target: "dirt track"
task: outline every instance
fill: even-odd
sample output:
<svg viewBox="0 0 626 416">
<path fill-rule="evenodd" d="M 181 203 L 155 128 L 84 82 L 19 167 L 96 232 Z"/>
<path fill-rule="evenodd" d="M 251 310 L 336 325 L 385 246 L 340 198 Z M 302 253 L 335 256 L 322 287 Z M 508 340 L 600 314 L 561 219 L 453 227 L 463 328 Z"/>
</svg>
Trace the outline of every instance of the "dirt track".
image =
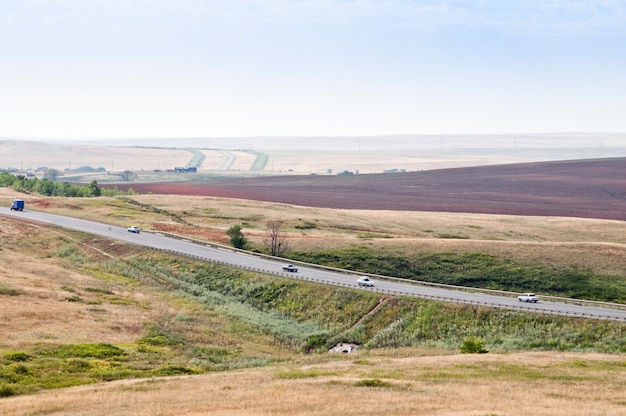
<svg viewBox="0 0 626 416">
<path fill-rule="evenodd" d="M 120 190 L 131 188 L 139 193 L 199 195 L 247 199 L 328 208 L 484 213 L 535 216 L 560 216 L 619 220 L 626 221 L 626 158 L 598 159 L 501 165 L 435 170 L 405 173 L 322 176 L 284 176 L 210 181 L 202 183 L 118 184 Z"/>
</svg>

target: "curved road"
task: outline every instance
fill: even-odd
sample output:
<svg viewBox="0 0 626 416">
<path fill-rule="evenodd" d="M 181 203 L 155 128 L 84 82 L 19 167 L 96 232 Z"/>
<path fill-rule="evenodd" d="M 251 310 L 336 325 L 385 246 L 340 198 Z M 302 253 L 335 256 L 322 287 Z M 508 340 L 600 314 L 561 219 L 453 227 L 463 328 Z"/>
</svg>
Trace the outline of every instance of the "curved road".
<svg viewBox="0 0 626 416">
<path fill-rule="evenodd" d="M 230 152 L 222 151 L 218 151 L 228 159 L 223 163 L 223 164 L 220 170 L 231 170 L 234 163 L 235 163 L 236 157 Z"/>
<path fill-rule="evenodd" d="M 358 288 L 354 274 L 326 269 L 314 265 L 300 266 L 298 273 L 287 273 L 282 271 L 282 265 L 285 261 L 206 244 L 200 244 L 185 240 L 148 232 L 137 234 L 128 232 L 126 228 L 85 220 L 36 211 L 17 212 L 0 206 L 0 215 L 54 225 L 123 241 L 159 250 L 163 250 L 241 268 L 329 284 Z M 398 279 L 378 279 L 375 288 L 364 289 L 390 295 L 400 295 L 445 301 L 543 313 L 583 317 L 588 318 L 626 321 L 626 305 L 620 305 L 621 309 L 601 307 L 601 305 L 581 305 L 584 301 L 568 303 L 541 301 L 535 304 L 518 302 L 514 294 L 498 295 L 479 290 L 473 291 L 467 288 L 462 290 L 433 285 L 421 285 Z"/>
</svg>

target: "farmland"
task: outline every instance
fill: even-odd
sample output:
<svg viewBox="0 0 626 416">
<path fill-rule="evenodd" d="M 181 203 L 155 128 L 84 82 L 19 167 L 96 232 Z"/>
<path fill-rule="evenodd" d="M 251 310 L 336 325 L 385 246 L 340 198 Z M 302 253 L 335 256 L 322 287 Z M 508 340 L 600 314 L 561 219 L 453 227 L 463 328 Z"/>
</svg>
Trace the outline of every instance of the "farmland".
<svg viewBox="0 0 626 416">
<path fill-rule="evenodd" d="M 356 173 L 381 173 L 392 170 L 412 172 L 436 169 L 547 161 L 618 157 L 626 157 L 626 136 L 622 134 L 536 134 L 532 135 L 426 135 L 347 137 L 273 137 L 105 140 L 75 143 L 70 141 L 51 142 L 8 139 L 0 139 L 0 169 L 34 170 L 43 167 L 53 168 L 77 180 L 75 169 L 85 166 L 105 169 L 107 174 L 95 178 L 100 182 L 114 181 L 119 172 L 130 170 L 139 174 L 141 181 L 154 180 L 154 174 L 146 176 L 149 172 L 163 172 L 187 165 L 198 152 L 205 156 L 197 170 L 206 175 L 232 176 L 251 175 L 333 175 L 345 171 Z M 261 167 L 256 164 L 257 158 L 265 160 Z"/>
<path fill-rule="evenodd" d="M 381 300 L 371 294 L 336 291 L 307 284 L 300 285 L 259 274 L 240 272 L 143 251 L 134 246 L 57 229 L 2 219 L 0 255 L 0 289 L 3 341 L 0 345 L 4 396 L 0 401 L 0 414 L 101 415 L 130 413 L 141 415 L 246 414 L 338 414 L 509 415 L 623 414 L 624 404 L 623 324 L 505 313 L 478 308 L 393 299 L 369 317 L 368 311 Z M 135 193 L 118 197 L 84 198 L 44 197 L 0 189 L 0 203 L 24 197 L 28 208 L 104 221 L 120 225 L 137 224 L 146 230 L 165 231 L 227 244 L 226 229 L 239 224 L 255 250 L 263 247 L 265 221 L 281 219 L 292 251 L 350 253 L 356 246 L 364 253 L 391 253 L 408 258 L 418 253 L 445 255 L 452 259 L 480 253 L 524 267 L 536 264 L 548 270 L 579 270 L 619 282 L 626 278 L 624 211 L 624 158 L 506 165 L 373 175 L 290 175 L 171 184 L 128 183 Z M 350 355 L 308 354 L 299 350 L 299 329 L 322 322 L 368 346 Z M 291 320 L 289 336 L 262 331 L 245 314 L 253 314 L 259 323 L 274 319 L 276 310 Z M 478 334 L 487 341 L 488 354 L 458 354 L 459 346 L 466 337 Z M 196 280 L 217 285 L 203 298 L 207 286 L 173 290 L 171 277 L 187 282 Z M 99 347 L 117 354 L 110 358 L 89 355 Z M 366 315 L 364 324 L 350 332 L 351 323 Z M 342 313 L 330 313 L 329 304 Z"/>
<path fill-rule="evenodd" d="M 435 170 L 418 172 L 360 175 L 316 176 L 280 176 L 167 184 L 163 183 L 137 183 L 116 185 L 120 190 L 132 189 L 139 193 L 213 196 L 265 201 L 307 206 L 342 209 L 455 212 L 533 216 L 558 216 L 626 220 L 626 158 L 545 162 Z"/>
</svg>

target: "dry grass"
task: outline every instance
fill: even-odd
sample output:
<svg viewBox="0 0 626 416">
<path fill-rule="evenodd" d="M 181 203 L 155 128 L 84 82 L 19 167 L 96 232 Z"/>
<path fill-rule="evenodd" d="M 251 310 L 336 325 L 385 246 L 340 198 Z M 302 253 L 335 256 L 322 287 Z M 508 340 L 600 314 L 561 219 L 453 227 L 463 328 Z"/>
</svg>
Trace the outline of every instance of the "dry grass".
<svg viewBox="0 0 626 416">
<path fill-rule="evenodd" d="M 269 163 L 265 170 L 277 172 L 292 172 L 325 174 L 329 172 L 335 174 L 345 170 L 360 173 L 381 173 L 386 170 L 395 169 L 403 169 L 407 171 L 413 171 L 486 165 L 525 162 L 538 160 L 538 158 L 521 157 L 514 155 L 504 155 L 460 153 L 449 152 L 445 154 L 430 154 L 422 149 L 401 149 L 369 150 L 358 151 L 354 150 L 317 150 L 313 149 L 305 151 L 296 149 L 282 150 L 265 150 L 269 157 Z"/>
<path fill-rule="evenodd" d="M 288 364 L 188 377 L 117 381 L 0 399 L 0 414 L 7 416 L 38 415 L 216 415 L 441 415 L 547 415 L 623 415 L 626 411 L 626 361 L 623 355 L 548 352 L 503 354 L 451 355 L 444 351 L 401 349 L 365 351 L 339 356 L 289 356 Z M 61 199 L 22 195 L 0 188 L 0 205 L 19 195 L 27 199 L 27 207 L 126 225 L 131 220 L 147 228 L 170 226 L 203 238 L 216 238 L 233 224 L 249 224 L 243 231 L 255 239 L 262 240 L 264 223 L 269 219 L 282 219 L 289 227 L 290 244 L 295 247 L 324 248 L 363 244 L 395 250 L 485 251 L 508 257 L 557 264 L 586 266 L 623 275 L 626 268 L 626 234 L 623 222 L 540 217 L 332 210 L 216 198 L 151 195 L 133 196 L 136 201 L 161 211 L 124 211 L 114 199 Z M 147 324 L 180 313 L 196 317 L 201 311 L 198 307 L 130 282 L 91 276 L 84 271 L 69 269 L 58 258 L 41 255 L 28 249 L 29 235 L 54 244 L 60 233 L 0 217 L 0 236 L 3 241 L 23 241 L 23 245 L 0 247 L 0 287 L 20 291 L 18 296 L 0 296 L 0 350 L 15 350 L 39 343 L 105 342 L 123 345 L 136 339 Z M 259 355 L 279 354 L 269 339 L 266 344 L 244 338 L 224 340 Z M 96 238 L 82 241 L 86 250 L 106 249 L 111 255 L 131 248 Z M 205 316 L 197 321 L 203 327 L 220 328 L 219 316 Z M 90 287 L 110 291 L 117 302 L 85 289 Z M 298 230 L 294 225 L 315 222 L 316 229 Z M 357 382 L 366 380 L 380 383 L 381 387 L 358 386 Z M 436 238 L 441 234 L 459 234 L 468 239 Z M 81 302 L 66 301 L 70 296 L 80 296 Z M 180 216 L 185 222 L 177 222 L 168 213 Z M 74 234 L 59 231 L 69 240 Z M 393 238 L 373 238 L 377 234 Z"/>
<path fill-rule="evenodd" d="M 205 159 L 199 169 L 201 171 L 215 171 L 224 170 L 225 167 L 228 167 L 228 170 L 238 170 L 249 171 L 253 165 L 256 159 L 256 155 L 241 151 L 228 151 L 206 150 L 200 150 L 205 155 Z M 235 158 L 230 167 L 224 165 L 228 162 L 228 156 Z"/>
<path fill-rule="evenodd" d="M 517 261 L 535 263 L 557 268 L 577 268 L 626 278 L 626 223 L 621 221 L 557 217 L 531 217 L 483 214 L 387 211 L 341 210 L 295 206 L 285 204 L 222 198 L 170 195 L 134 195 L 133 199 L 159 212 L 124 210 L 116 206 L 117 202 L 105 198 L 95 199 L 77 199 L 49 198 L 37 196 L 27 197 L 7 189 L 0 189 L 0 204 L 8 205 L 14 196 L 25 197 L 28 208 L 108 222 L 125 226 L 135 222 L 143 228 L 181 233 L 198 238 L 227 244 L 226 230 L 233 225 L 245 223 L 243 231 L 247 238 L 260 247 L 265 237 L 265 223 L 269 220 L 283 220 L 288 232 L 290 248 L 307 250 L 340 248 L 356 244 L 395 251 L 401 254 L 418 251 L 433 252 L 483 252 Z M 294 227 L 307 223 L 315 224 L 315 228 L 301 230 Z M 176 221 L 174 217 L 182 218 L 185 222 Z M 461 238 L 444 238 L 454 236 Z"/>
<path fill-rule="evenodd" d="M 12 141 L 0 140 L 0 168 L 36 169 L 42 167 L 54 168 L 60 171 L 67 169 L 75 169 L 82 166 L 101 167 L 111 171 L 136 170 L 172 169 L 177 166 L 185 166 L 193 157 L 192 153 L 186 150 L 143 148 L 135 148 L 83 145 L 64 145 L 23 141 Z"/>
<path fill-rule="evenodd" d="M 289 243 L 291 248 L 304 250 L 338 248 L 356 244 L 388 249 L 400 253 L 409 253 L 413 251 L 428 251 L 483 252 L 523 262 L 532 262 L 558 267 L 576 267 L 626 277 L 626 223 L 618 221 L 555 217 L 527 217 L 484 214 L 470 214 L 322 209 L 253 201 L 198 197 L 186 197 L 159 195 L 143 195 L 133 197 L 143 203 L 170 212 L 185 212 L 185 218 L 196 227 L 224 231 L 234 224 L 247 223 L 251 228 L 244 228 L 245 236 L 260 246 L 265 236 L 264 223 L 271 219 L 280 219 L 289 229 Z M 306 230 L 299 230 L 292 227 L 312 222 L 317 228 Z M 464 238 L 440 238 L 451 235 Z"/>
<path fill-rule="evenodd" d="M 507 354 L 431 356 L 419 351 L 405 350 L 396 355 L 388 350 L 378 354 L 358 353 L 325 363 L 304 362 L 300 364 L 178 378 L 122 381 L 42 393 L 32 396 L 0 399 L 0 412 L 5 416 L 42 414 L 51 415 L 116 415 L 121 414 L 175 416 L 198 415 L 383 415 L 512 415 L 562 416 L 579 415 L 622 415 L 626 410 L 626 394 L 623 389 L 626 378 L 626 363 L 623 357 L 593 354 L 529 353 Z M 366 380 L 380 381 L 385 387 L 363 387 L 356 383 Z"/>
<path fill-rule="evenodd" d="M 157 315 L 171 313 L 171 307 L 157 297 L 150 297 L 143 293 L 134 292 L 128 282 L 120 281 L 103 282 L 82 272 L 69 269 L 54 258 L 33 258 L 33 253 L 27 247 L 11 249 L 4 246 L 0 260 L 0 285 L 20 291 L 20 296 L 3 296 L 0 306 L 0 331 L 3 335 L 0 341 L 0 349 L 18 349 L 24 345 L 32 345 L 39 342 L 93 342 L 118 343 L 124 344 L 135 340 L 144 328 L 145 322 L 157 319 Z M 9 238 L 8 233 L 26 240 L 34 233 L 33 226 L 0 219 L 3 231 L 2 235 L 5 240 Z M 112 294 L 106 298 L 86 288 L 102 289 Z M 52 244 L 55 233 L 48 233 L 48 238 Z M 80 302 L 67 301 L 73 297 L 80 298 Z"/>
<path fill-rule="evenodd" d="M 212 139 L 185 140 L 183 145 L 179 139 L 168 143 L 162 140 L 150 140 L 138 141 L 144 147 L 130 148 L 113 146 L 66 144 L 17 140 L 0 140 L 0 168 L 34 169 L 44 166 L 51 167 L 62 171 L 83 166 L 101 167 L 113 171 L 134 170 L 165 170 L 185 165 L 193 158 L 190 152 L 171 148 L 181 146 L 197 148 L 247 149 L 251 148 L 265 153 L 270 157 L 265 172 L 289 172 L 326 174 L 330 169 L 334 174 L 345 170 L 362 173 L 379 173 L 391 169 L 402 169 L 411 171 L 549 160 L 607 157 L 623 154 L 623 134 L 605 138 L 611 145 L 604 151 L 598 148 L 594 151 L 575 143 L 575 137 L 550 138 L 547 134 L 527 142 L 527 147 L 512 148 L 513 137 L 445 137 L 445 146 L 441 137 L 386 138 L 374 137 L 357 139 L 337 138 L 263 138 L 258 140 Z M 222 151 L 201 149 L 206 158 L 201 167 L 201 171 L 221 171 L 227 159 Z M 254 155 L 238 150 L 223 150 L 236 158 L 229 170 L 234 171 L 248 171 L 255 161 Z M 598 138 L 594 136 L 587 139 L 587 143 L 596 143 Z M 157 150 L 149 146 L 163 146 Z"/>
<path fill-rule="evenodd" d="M 50 230 L 46 227 L 24 223 L 0 217 L 0 299 L 0 352 L 30 350 L 36 345 L 47 344 L 109 343 L 119 345 L 131 344 L 144 334 L 148 326 L 172 321 L 188 334 L 189 340 L 200 344 L 240 349 L 253 357 L 291 358 L 292 351 L 283 351 L 270 336 L 241 336 L 221 329 L 233 324 L 230 319 L 215 313 L 198 304 L 136 281 L 107 273 L 90 271 L 89 262 L 80 268 L 73 267 L 54 253 L 68 241 L 86 253 L 85 259 L 102 259 L 109 256 L 127 256 L 140 249 L 136 246 L 116 243 L 107 239 L 91 238 L 77 240 L 72 232 Z M 177 321 L 176 316 L 190 317 L 182 321 Z M 197 326 L 190 329 L 186 325 Z"/>
</svg>

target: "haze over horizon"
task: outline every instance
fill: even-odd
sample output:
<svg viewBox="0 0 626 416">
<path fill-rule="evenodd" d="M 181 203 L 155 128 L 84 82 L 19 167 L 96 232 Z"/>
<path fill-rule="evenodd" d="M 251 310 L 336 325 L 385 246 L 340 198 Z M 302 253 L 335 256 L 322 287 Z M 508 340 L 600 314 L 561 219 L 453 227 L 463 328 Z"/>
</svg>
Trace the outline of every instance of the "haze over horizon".
<svg viewBox="0 0 626 416">
<path fill-rule="evenodd" d="M 470 1 L 278 0 L 162 0 L 150 2 L 135 0 L 8 0 L 2 3 L 0 15 L 0 92 L 0 138 L 67 139 L 206 137 L 430 135 L 582 132 L 589 133 L 626 133 L 626 0 Z"/>
</svg>

